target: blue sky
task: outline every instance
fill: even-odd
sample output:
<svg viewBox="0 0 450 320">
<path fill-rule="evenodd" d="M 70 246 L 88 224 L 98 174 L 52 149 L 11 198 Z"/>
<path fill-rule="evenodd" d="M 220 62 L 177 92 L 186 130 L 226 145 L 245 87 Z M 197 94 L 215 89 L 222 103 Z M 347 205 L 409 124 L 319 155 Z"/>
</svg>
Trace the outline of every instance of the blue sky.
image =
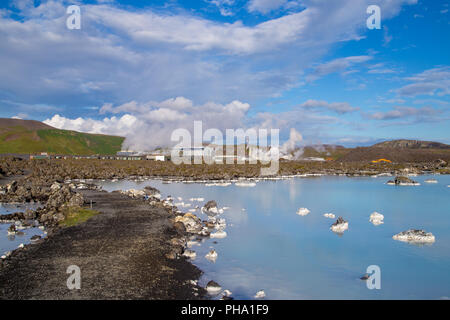
<svg viewBox="0 0 450 320">
<path fill-rule="evenodd" d="M 450 46 L 449 42 L 450 8 L 448 1 L 389 0 L 284 0 L 108 1 L 45 1 L 18 0 L 0 3 L 0 117 L 15 117 L 40 120 L 59 128 L 90 132 L 125 135 L 130 149 L 146 149 L 169 143 L 171 132 L 177 128 L 191 128 L 194 120 L 203 120 L 204 129 L 279 128 L 282 140 L 287 140 L 292 127 L 302 134 L 303 144 L 332 143 L 349 146 L 366 145 L 385 139 L 407 138 L 450 142 Z M 66 26 L 66 7 L 75 3 L 81 7 L 81 30 L 68 30 Z M 366 28 L 366 8 L 373 3 L 381 7 L 381 30 Z"/>
</svg>

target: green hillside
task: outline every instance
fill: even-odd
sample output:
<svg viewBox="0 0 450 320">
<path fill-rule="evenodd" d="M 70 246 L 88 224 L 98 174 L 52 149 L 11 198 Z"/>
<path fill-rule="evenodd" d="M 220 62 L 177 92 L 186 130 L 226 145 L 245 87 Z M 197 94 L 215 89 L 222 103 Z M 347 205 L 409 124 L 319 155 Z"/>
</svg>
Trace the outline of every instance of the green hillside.
<svg viewBox="0 0 450 320">
<path fill-rule="evenodd" d="M 5 153 L 32 154 L 34 153 L 47 152 L 51 154 L 60 154 L 71 155 L 114 154 L 121 149 L 124 138 L 122 137 L 83 133 L 72 131 L 56 129 L 39 122 L 30 120 L 0 119 L 0 154 Z"/>
</svg>

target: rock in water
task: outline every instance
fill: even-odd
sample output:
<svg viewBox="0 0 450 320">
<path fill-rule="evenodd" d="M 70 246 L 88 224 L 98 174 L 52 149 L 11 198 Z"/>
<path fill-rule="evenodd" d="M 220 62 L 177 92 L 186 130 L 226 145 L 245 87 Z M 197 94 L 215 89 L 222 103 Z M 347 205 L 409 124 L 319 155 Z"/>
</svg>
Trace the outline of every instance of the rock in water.
<svg viewBox="0 0 450 320">
<path fill-rule="evenodd" d="M 210 236 L 212 238 L 220 238 L 218 239 L 225 238 L 227 235 L 228 234 L 224 231 L 221 230 L 214 233 L 211 233 Z"/>
<path fill-rule="evenodd" d="M 144 191 L 146 195 L 151 196 L 155 196 L 160 195 L 160 191 L 159 190 L 155 188 L 150 186 L 146 186 L 145 188 L 144 186 Z"/>
<path fill-rule="evenodd" d="M 367 273 L 363 275 L 360 279 L 364 281 L 368 280 L 370 278 L 369 273 L 368 275 Z"/>
<path fill-rule="evenodd" d="M 217 283 L 214 281 L 212 280 L 208 282 L 206 286 L 206 289 L 209 294 L 214 295 L 218 294 L 221 290 L 221 286 Z"/>
<path fill-rule="evenodd" d="M 262 299 L 266 297 L 266 295 L 264 291 L 265 290 L 261 290 L 257 292 L 254 297 L 256 299 Z"/>
<path fill-rule="evenodd" d="M 185 250 L 183 254 L 183 256 L 184 256 L 192 260 L 194 260 L 196 257 L 196 252 L 192 250 Z"/>
<path fill-rule="evenodd" d="M 306 208 L 299 208 L 297 212 L 297 214 L 301 216 L 305 216 L 309 214 L 310 212 L 311 211 Z"/>
<path fill-rule="evenodd" d="M 373 212 L 370 216 L 369 221 L 374 225 L 378 225 L 383 224 L 384 216 L 381 214 L 377 212 Z"/>
<path fill-rule="evenodd" d="M 389 180 L 386 184 L 393 185 L 412 186 L 416 186 L 421 184 L 407 177 L 403 176 L 398 176 L 393 180 Z"/>
<path fill-rule="evenodd" d="M 216 201 L 212 200 L 210 201 L 208 201 L 202 209 L 206 214 L 211 215 L 215 215 L 219 214 L 219 209 L 218 209 Z"/>
<path fill-rule="evenodd" d="M 15 224 L 11 224 L 8 229 L 7 232 L 8 235 L 15 235 L 17 231 L 16 226 Z"/>
<path fill-rule="evenodd" d="M 348 229 L 348 222 L 346 221 L 341 217 L 339 217 L 336 221 L 331 227 L 330 229 L 334 232 L 339 233 L 343 233 L 344 231 Z"/>
<path fill-rule="evenodd" d="M 35 243 L 39 241 L 41 238 L 41 236 L 39 235 L 34 235 L 30 238 L 30 242 L 33 243 Z"/>
<path fill-rule="evenodd" d="M 208 260 L 212 262 L 215 262 L 218 256 L 217 252 L 213 249 L 207 253 L 205 257 Z"/>
<path fill-rule="evenodd" d="M 222 297 L 221 300 L 233 300 L 232 296 L 232 292 L 228 290 L 224 290 L 222 293 Z"/>
<path fill-rule="evenodd" d="M 187 232 L 193 233 L 197 233 L 201 231 L 202 229 L 202 224 L 200 219 L 196 216 L 191 213 L 187 213 L 183 216 L 177 216 L 175 219 L 175 223 L 179 222 L 183 223 L 185 227 Z"/>
<path fill-rule="evenodd" d="M 213 208 L 217 208 L 217 204 L 216 201 L 212 200 L 210 201 L 209 201 L 205 204 L 204 208 L 207 210 L 209 210 Z"/>
<path fill-rule="evenodd" d="M 397 234 L 393 236 L 393 239 L 396 240 L 405 242 L 416 243 L 434 243 L 435 241 L 435 237 L 432 233 L 428 233 L 423 230 L 411 229 Z"/>
</svg>

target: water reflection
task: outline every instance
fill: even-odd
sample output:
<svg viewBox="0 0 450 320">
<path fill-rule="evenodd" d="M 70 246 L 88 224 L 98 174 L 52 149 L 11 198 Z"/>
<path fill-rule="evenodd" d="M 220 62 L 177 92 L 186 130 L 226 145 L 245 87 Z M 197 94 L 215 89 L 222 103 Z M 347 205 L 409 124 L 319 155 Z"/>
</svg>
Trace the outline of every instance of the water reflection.
<svg viewBox="0 0 450 320">
<path fill-rule="evenodd" d="M 182 197 L 186 203 L 190 197 L 199 197 L 217 201 L 220 207 L 231 207 L 221 216 L 227 220 L 227 239 L 205 239 L 201 246 L 192 246 L 198 255 L 194 262 L 204 273 L 202 284 L 213 280 L 232 292 L 235 298 L 252 299 L 258 290 L 264 290 L 268 299 L 434 299 L 450 295 L 450 220 L 448 214 L 450 203 L 447 186 L 450 182 L 450 176 L 438 176 L 439 184 L 427 184 L 417 187 L 398 187 L 386 185 L 387 177 L 371 178 L 323 177 L 277 181 L 261 181 L 253 188 L 240 188 L 233 185 L 225 187 L 178 183 L 164 184 L 160 181 L 147 181 L 143 183 L 124 181 L 102 183 L 107 191 L 142 187 L 151 185 L 161 190 L 163 197 L 169 195 Z M 436 242 L 430 246 L 417 246 L 392 240 L 392 235 L 412 227 L 423 229 L 436 235 Z M 359 279 L 366 271 L 367 267 L 374 264 L 380 266 L 383 279 L 382 290 L 368 290 L 364 282 Z M 322 215 L 332 211 L 337 217 L 342 216 L 350 223 L 344 235 L 331 232 L 330 227 L 335 220 Z M 376 210 L 385 216 L 383 225 L 375 227 L 369 222 L 369 215 Z M 219 254 L 214 264 L 204 257 L 212 248 Z M 312 212 L 302 218 L 295 213 L 301 207 L 306 207 Z M 415 178 L 420 182 L 430 177 L 420 176 Z"/>
</svg>

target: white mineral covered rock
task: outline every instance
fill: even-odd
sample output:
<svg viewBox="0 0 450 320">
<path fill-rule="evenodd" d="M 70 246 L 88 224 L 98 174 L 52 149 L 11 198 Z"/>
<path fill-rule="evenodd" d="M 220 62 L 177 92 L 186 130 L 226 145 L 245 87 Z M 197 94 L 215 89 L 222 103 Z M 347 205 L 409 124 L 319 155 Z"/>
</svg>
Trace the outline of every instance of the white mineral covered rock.
<svg viewBox="0 0 450 320">
<path fill-rule="evenodd" d="M 194 260 L 196 257 L 196 252 L 192 250 L 185 250 L 184 254 L 183 252 L 183 256 L 184 256 L 192 260 Z"/>
<path fill-rule="evenodd" d="M 213 281 L 209 281 L 206 287 L 207 292 L 212 295 L 214 295 L 218 294 L 221 290 L 221 286 L 217 283 Z"/>
<path fill-rule="evenodd" d="M 405 242 L 418 243 L 434 243 L 435 241 L 435 237 L 432 233 L 428 233 L 423 230 L 411 229 L 397 234 L 395 234 L 392 239 Z"/>
<path fill-rule="evenodd" d="M 224 231 L 221 230 L 210 234 L 210 238 L 220 238 L 218 239 L 225 238 L 227 235 L 228 234 Z"/>
<path fill-rule="evenodd" d="M 370 216 L 369 221 L 374 225 L 379 225 L 384 223 L 383 221 L 385 216 L 377 212 L 373 212 Z"/>
<path fill-rule="evenodd" d="M 310 212 L 311 211 L 306 208 L 299 208 L 297 212 L 297 214 L 301 216 L 305 216 L 309 214 Z"/>
<path fill-rule="evenodd" d="M 208 252 L 205 256 L 206 259 L 212 262 L 215 262 L 218 256 L 217 252 L 213 249 L 212 250 Z"/>
<path fill-rule="evenodd" d="M 333 232 L 340 233 L 342 233 L 348 229 L 348 222 L 346 221 L 341 217 L 339 217 L 336 221 L 330 228 Z"/>
</svg>

